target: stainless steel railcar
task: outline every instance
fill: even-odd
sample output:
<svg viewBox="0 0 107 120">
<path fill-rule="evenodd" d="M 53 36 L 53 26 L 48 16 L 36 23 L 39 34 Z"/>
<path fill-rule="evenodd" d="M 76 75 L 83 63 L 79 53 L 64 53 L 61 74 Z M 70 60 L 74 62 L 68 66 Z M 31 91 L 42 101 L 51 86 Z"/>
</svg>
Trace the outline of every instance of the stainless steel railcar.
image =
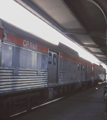
<svg viewBox="0 0 107 120">
<path fill-rule="evenodd" d="M 76 90 L 76 89 L 89 87 L 97 83 L 97 80 L 96 75 L 100 74 L 105 75 L 105 70 L 99 66 L 99 71 L 94 73 L 93 65 L 89 62 L 81 58 L 79 58 L 78 53 L 73 50 L 69 48 L 62 44 L 60 44 L 57 46 L 51 44 L 45 41 L 44 41 L 37 37 L 18 28 L 2 20 L 0 20 L 0 118 L 2 119 L 7 118 L 12 115 L 21 112 L 25 110 L 29 110 L 33 107 L 56 98 L 58 98 L 68 94 Z"/>
</svg>

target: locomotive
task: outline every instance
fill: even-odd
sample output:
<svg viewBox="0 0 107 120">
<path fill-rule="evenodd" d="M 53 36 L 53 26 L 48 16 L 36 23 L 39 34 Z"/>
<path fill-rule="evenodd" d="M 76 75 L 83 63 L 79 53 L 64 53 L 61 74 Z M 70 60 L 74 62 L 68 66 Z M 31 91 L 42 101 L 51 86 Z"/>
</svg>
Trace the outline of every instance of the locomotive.
<svg viewBox="0 0 107 120">
<path fill-rule="evenodd" d="M 7 118 L 17 113 L 27 110 L 27 111 L 34 107 L 54 99 L 59 98 L 66 95 L 71 93 L 81 88 L 83 89 L 87 87 L 90 87 L 97 84 L 99 80 L 100 81 L 104 81 L 105 79 L 105 70 L 103 67 L 93 64 L 90 62 L 84 59 L 79 57 L 78 53 L 70 48 L 61 43 L 57 46 L 43 40 L 21 29 L 20 29 L 13 25 L 1 19 L 0 20 L 0 75 L 0 118 L 2 119 Z"/>
</svg>

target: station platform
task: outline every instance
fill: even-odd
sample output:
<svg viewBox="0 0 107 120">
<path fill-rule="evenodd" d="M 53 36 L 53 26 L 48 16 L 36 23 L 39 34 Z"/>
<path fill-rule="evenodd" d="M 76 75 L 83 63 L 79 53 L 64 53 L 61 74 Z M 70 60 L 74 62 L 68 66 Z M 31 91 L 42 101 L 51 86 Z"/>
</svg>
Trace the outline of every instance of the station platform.
<svg viewBox="0 0 107 120">
<path fill-rule="evenodd" d="M 105 85 L 99 85 L 89 89 L 76 94 L 72 95 L 69 97 L 62 99 L 50 104 L 44 106 L 33 110 L 31 112 L 22 114 L 22 115 L 13 118 L 11 119 L 18 120 L 103 120 L 104 118 L 105 103 L 103 99 L 103 90 L 104 92 L 103 86 Z"/>
</svg>

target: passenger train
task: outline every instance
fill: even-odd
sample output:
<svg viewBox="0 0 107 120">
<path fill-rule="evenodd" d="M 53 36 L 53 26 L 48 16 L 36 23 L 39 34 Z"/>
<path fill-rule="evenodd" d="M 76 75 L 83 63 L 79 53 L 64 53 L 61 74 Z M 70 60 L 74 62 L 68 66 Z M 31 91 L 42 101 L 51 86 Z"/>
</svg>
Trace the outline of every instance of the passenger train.
<svg viewBox="0 0 107 120">
<path fill-rule="evenodd" d="M 81 88 L 82 89 L 93 86 L 93 85 L 97 85 L 98 81 L 102 81 L 105 80 L 105 70 L 103 67 L 93 64 L 86 60 L 79 57 L 78 53 L 70 48 L 60 43 L 58 46 L 52 44 L 41 39 L 34 35 L 22 30 L 11 24 L 3 20 L 0 20 L 0 118 L 4 120 L 4 119 L 9 117 L 17 113 L 27 110 L 27 111 L 34 107 L 54 99 L 59 98 L 66 95 L 71 93 Z"/>
</svg>

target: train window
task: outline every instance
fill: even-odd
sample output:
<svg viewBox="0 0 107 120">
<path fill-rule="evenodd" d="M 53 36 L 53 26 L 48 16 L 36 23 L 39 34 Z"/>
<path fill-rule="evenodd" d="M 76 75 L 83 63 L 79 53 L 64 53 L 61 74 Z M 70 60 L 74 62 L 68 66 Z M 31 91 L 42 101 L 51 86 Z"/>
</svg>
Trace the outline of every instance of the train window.
<svg viewBox="0 0 107 120">
<path fill-rule="evenodd" d="M 38 53 L 37 54 L 37 60 L 36 69 L 41 69 L 42 58 L 42 54 Z"/>
<path fill-rule="evenodd" d="M 32 53 L 33 52 L 29 51 L 27 53 L 27 60 L 26 67 L 28 68 L 32 68 Z"/>
<path fill-rule="evenodd" d="M 16 69 L 16 66 L 18 69 L 19 65 L 19 58 L 20 48 L 16 47 L 15 46 L 13 52 L 14 50 L 13 54 L 13 58 L 14 56 L 13 61 L 13 65 Z"/>
<path fill-rule="evenodd" d="M 80 70 L 80 65 L 78 63 L 77 67 L 78 65 L 78 70 Z"/>
<path fill-rule="evenodd" d="M 28 51 L 24 49 L 20 49 L 19 62 L 20 67 L 22 68 L 26 68 L 27 58 L 27 53 Z"/>
<path fill-rule="evenodd" d="M 33 51 L 32 52 L 32 68 L 35 69 L 37 64 L 37 52 Z"/>
<path fill-rule="evenodd" d="M 26 67 L 29 68 L 36 68 L 37 55 L 37 53 L 33 51 L 28 51 L 27 54 L 27 60 Z"/>
<path fill-rule="evenodd" d="M 12 59 L 13 51 L 13 47 L 9 45 L 5 44 L 3 44 L 2 49 L 2 58 L 1 62 L 2 66 L 7 66 L 11 67 L 12 65 L 12 61 L 13 63 Z"/>
<path fill-rule="evenodd" d="M 83 69 L 83 65 L 81 65 L 81 72 Z"/>
<path fill-rule="evenodd" d="M 48 63 L 51 64 L 52 62 L 52 53 L 49 52 L 49 58 Z"/>
<path fill-rule="evenodd" d="M 57 61 L 57 55 L 55 53 L 53 56 L 53 64 L 56 65 Z"/>
<path fill-rule="evenodd" d="M 83 67 L 83 72 L 85 69 L 83 65 Z"/>
<path fill-rule="evenodd" d="M 48 56 L 44 54 L 42 54 L 42 59 L 41 63 L 42 61 L 41 67 L 42 69 L 47 70 L 47 68 Z"/>
</svg>

